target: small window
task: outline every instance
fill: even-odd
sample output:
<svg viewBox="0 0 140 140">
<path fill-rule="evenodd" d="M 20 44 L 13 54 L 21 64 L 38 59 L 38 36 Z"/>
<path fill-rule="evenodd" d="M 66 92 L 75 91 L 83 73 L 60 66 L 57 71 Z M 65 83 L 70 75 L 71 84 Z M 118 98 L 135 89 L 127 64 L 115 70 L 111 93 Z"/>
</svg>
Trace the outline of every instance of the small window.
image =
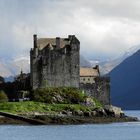
<svg viewBox="0 0 140 140">
<path fill-rule="evenodd" d="M 88 81 L 90 81 L 90 78 L 88 78 Z"/>
<path fill-rule="evenodd" d="M 83 81 L 85 81 L 85 78 L 83 78 Z"/>
</svg>

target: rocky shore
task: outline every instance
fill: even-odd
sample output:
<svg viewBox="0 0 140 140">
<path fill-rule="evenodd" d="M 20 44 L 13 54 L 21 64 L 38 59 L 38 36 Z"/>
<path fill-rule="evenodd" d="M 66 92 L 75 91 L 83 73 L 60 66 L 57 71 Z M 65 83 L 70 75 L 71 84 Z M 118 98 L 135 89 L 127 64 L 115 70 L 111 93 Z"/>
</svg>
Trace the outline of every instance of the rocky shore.
<svg viewBox="0 0 140 140">
<path fill-rule="evenodd" d="M 54 124 L 87 124 L 104 123 L 121 122 L 127 122 L 138 121 L 138 119 L 134 117 L 130 117 L 125 115 L 121 108 L 116 107 L 111 105 L 108 105 L 103 108 L 99 108 L 94 110 L 95 111 L 77 111 L 71 112 L 73 111 L 64 110 L 58 113 L 54 114 L 49 113 L 45 114 L 43 114 L 35 112 L 32 114 L 21 114 L 21 116 L 23 116 L 29 119 L 27 123 L 27 121 L 20 120 L 17 118 L 14 119 L 6 117 L 0 117 L 0 124 L 32 124 L 32 120 L 34 120 L 39 121 L 41 125 Z M 31 118 L 31 123 L 30 121 Z M 35 123 L 34 124 L 35 126 Z"/>
<path fill-rule="evenodd" d="M 93 111 L 85 111 L 87 112 L 79 111 L 72 112 L 70 111 L 63 111 L 58 114 L 53 115 L 47 114 L 42 115 L 40 114 L 32 116 L 32 118 L 40 120 L 45 122 L 45 124 L 83 124 L 88 123 L 86 124 L 103 123 L 121 122 L 128 122 L 137 121 L 139 120 L 135 117 L 126 116 L 123 111 L 119 108 L 111 105 L 108 105 L 101 109 L 101 108 L 96 109 Z"/>
</svg>

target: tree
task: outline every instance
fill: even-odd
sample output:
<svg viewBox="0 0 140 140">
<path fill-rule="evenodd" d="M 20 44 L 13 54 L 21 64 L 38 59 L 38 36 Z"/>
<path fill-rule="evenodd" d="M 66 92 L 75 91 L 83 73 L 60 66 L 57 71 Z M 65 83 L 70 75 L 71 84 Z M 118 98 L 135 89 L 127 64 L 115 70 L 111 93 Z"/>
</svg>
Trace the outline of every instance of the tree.
<svg viewBox="0 0 140 140">
<path fill-rule="evenodd" d="M 1 90 L 0 93 L 0 102 L 7 102 L 8 100 L 8 98 L 4 91 Z"/>
</svg>

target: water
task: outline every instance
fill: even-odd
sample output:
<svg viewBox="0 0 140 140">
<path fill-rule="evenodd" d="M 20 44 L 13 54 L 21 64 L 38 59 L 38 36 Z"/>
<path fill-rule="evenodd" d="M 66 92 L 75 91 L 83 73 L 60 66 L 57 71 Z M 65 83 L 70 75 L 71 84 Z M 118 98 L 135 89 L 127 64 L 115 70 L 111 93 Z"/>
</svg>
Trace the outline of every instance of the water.
<svg viewBox="0 0 140 140">
<path fill-rule="evenodd" d="M 126 123 L 117 123 L 105 124 L 101 124 L 83 125 L 55 125 L 37 126 L 30 126 L 10 125 L 0 125 L 0 140 L 140 140 L 140 122 L 128 122 Z M 126 114 L 133 116 L 137 116 L 140 120 L 140 111 L 126 111 Z"/>
</svg>

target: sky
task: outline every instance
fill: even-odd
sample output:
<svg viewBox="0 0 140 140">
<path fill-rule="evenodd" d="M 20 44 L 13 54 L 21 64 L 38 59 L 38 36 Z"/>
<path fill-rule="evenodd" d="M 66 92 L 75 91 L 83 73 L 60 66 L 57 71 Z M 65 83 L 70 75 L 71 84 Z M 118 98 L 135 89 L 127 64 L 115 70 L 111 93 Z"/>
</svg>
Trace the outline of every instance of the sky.
<svg viewBox="0 0 140 140">
<path fill-rule="evenodd" d="M 33 34 L 37 34 L 39 38 L 44 37 L 54 37 L 54 38 L 58 36 L 62 37 L 66 37 L 71 34 L 74 34 L 80 40 L 81 48 L 81 53 L 85 58 L 95 60 L 104 60 L 113 58 L 123 53 L 128 49 L 136 45 L 140 45 L 140 0 L 0 0 L 0 59 L 4 60 L 9 59 L 25 57 L 29 57 L 29 52 L 33 45 Z"/>
</svg>

